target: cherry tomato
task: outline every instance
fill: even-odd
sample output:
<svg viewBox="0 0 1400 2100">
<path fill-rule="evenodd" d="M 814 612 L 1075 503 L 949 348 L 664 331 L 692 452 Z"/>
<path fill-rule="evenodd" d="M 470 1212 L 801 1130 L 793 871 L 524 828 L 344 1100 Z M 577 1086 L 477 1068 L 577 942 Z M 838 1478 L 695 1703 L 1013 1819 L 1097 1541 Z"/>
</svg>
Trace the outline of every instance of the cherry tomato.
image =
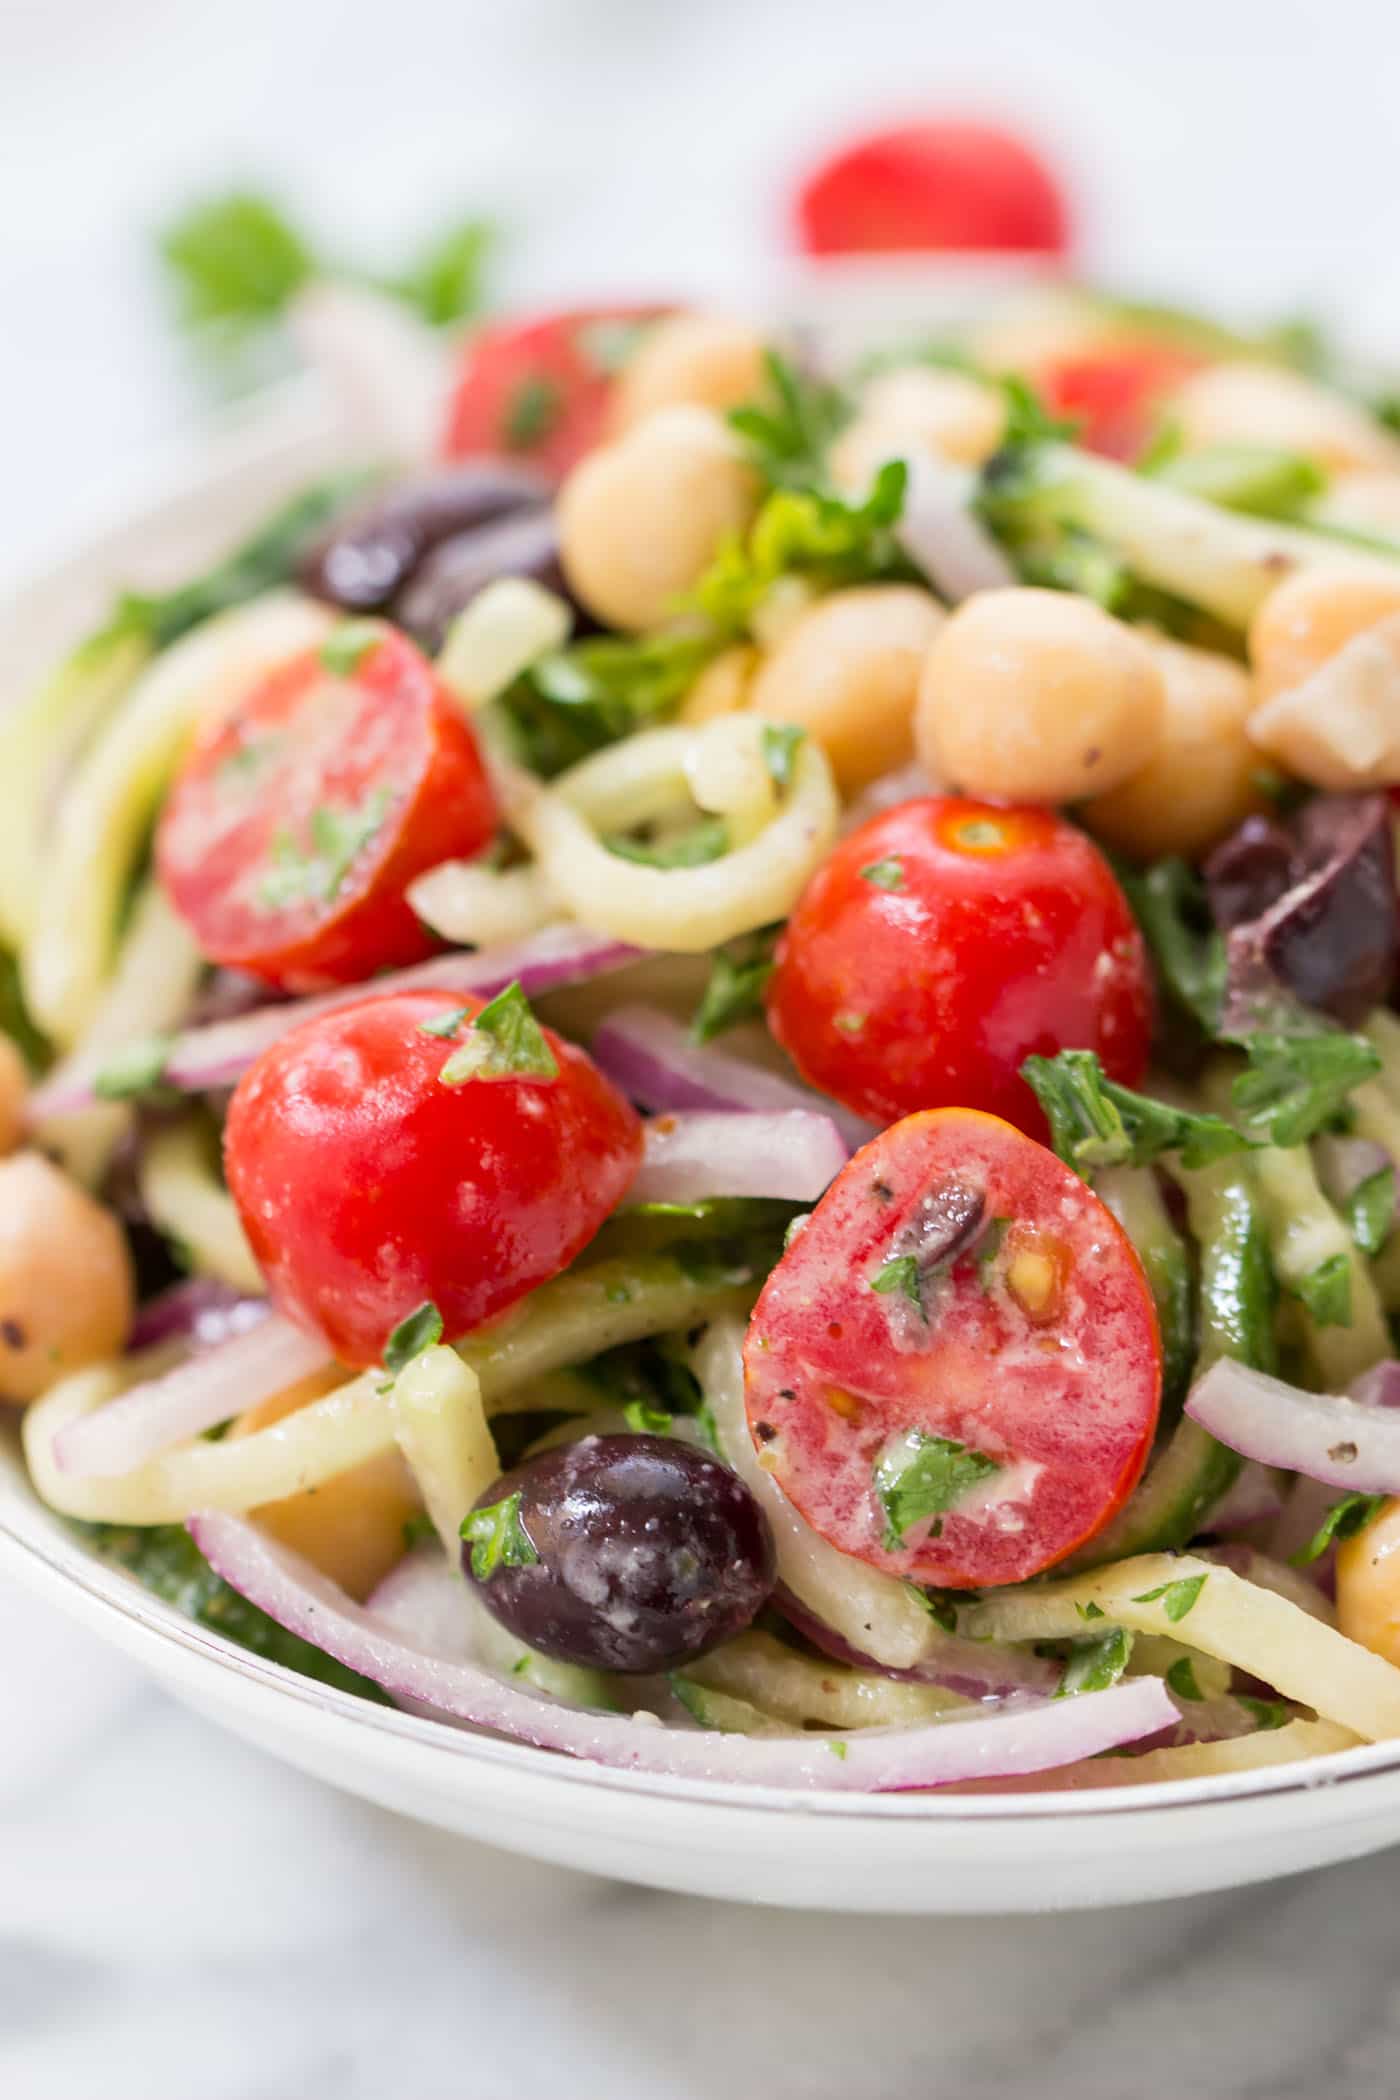
<svg viewBox="0 0 1400 2100">
<path fill-rule="evenodd" d="M 746 1405 L 755 1446 L 793 1504 L 831 1545 L 882 1570 L 927 1584 L 955 1588 L 1019 1582 L 1054 1564 L 1098 1532 L 1132 1492 L 1152 1444 L 1159 1406 L 1162 1356 L 1152 1299 L 1136 1254 L 1102 1202 L 1052 1154 L 999 1119 L 961 1108 L 911 1115 L 871 1142 L 843 1169 L 769 1278 L 753 1315 L 745 1347 Z"/>
<path fill-rule="evenodd" d="M 1054 414 L 1073 419 L 1078 426 L 1076 441 L 1088 449 L 1125 461 L 1137 458 L 1151 438 L 1161 407 L 1175 388 L 1205 362 L 1200 356 L 1176 346 L 1164 344 L 1136 344 L 1060 358 L 1049 363 L 1039 375 L 1046 403 Z"/>
<path fill-rule="evenodd" d="M 405 890 L 417 875 L 442 861 L 475 855 L 495 833 L 494 803 L 472 731 L 415 646 L 390 627 L 358 623 L 334 631 L 320 650 L 289 661 L 196 740 L 164 810 L 155 847 L 160 879 L 208 958 L 303 992 L 354 980 L 425 957 L 435 945 L 406 902 Z"/>
<path fill-rule="evenodd" d="M 883 131 L 853 142 L 822 163 L 802 186 L 797 202 L 798 244 L 809 254 L 959 250 L 1008 250 L 1064 253 L 1069 244 L 1068 213 L 1059 185 L 1043 162 L 1021 141 L 994 127 L 942 120 Z"/>
<path fill-rule="evenodd" d="M 1045 1135 L 1045 1119 L 1019 1072 L 1025 1057 L 1075 1047 L 1095 1050 L 1110 1076 L 1131 1086 L 1145 1071 L 1152 1017 L 1149 965 L 1142 940 L 1120 887 L 1098 849 L 1078 829 L 1045 808 L 1000 808 L 953 798 L 927 798 L 881 813 L 842 841 L 810 880 L 786 925 L 767 992 L 769 1027 L 809 1081 L 860 1115 L 885 1123 L 919 1108 L 965 1105 L 1003 1116 L 1034 1135 Z"/>
<path fill-rule="evenodd" d="M 515 456 L 561 478 L 603 438 L 614 378 L 644 328 L 666 309 L 639 306 L 574 310 L 488 327 L 473 335 L 465 350 L 452 399 L 443 450 L 449 459 L 482 454 Z"/>
<path fill-rule="evenodd" d="M 571 1263 L 626 1193 L 641 1159 L 641 1125 L 634 1111 L 582 1050 L 528 1021 L 545 1059 L 455 1077 L 465 1044 L 476 1050 L 495 1040 L 474 1028 L 477 1017 L 503 1005 L 435 991 L 384 994 L 309 1020 L 270 1047 L 247 1071 L 233 1096 L 224 1133 L 227 1182 L 274 1301 L 289 1318 L 324 1337 L 335 1355 L 352 1366 L 377 1362 L 395 1326 L 425 1301 L 434 1302 L 452 1339 L 497 1315 Z"/>
</svg>

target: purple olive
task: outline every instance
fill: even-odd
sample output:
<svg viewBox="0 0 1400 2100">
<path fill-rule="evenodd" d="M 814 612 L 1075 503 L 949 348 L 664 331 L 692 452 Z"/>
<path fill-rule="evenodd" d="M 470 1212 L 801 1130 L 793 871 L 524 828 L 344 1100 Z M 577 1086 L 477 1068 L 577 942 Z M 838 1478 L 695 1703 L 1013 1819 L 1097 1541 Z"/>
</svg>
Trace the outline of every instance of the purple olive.
<svg viewBox="0 0 1400 2100">
<path fill-rule="evenodd" d="M 445 541 L 523 509 L 537 509 L 549 500 L 549 483 L 528 468 L 506 462 L 474 461 L 425 471 L 390 487 L 354 510 L 317 543 L 301 565 L 300 580 L 311 593 L 360 615 L 381 610 L 408 584 L 426 555 Z"/>
<path fill-rule="evenodd" d="M 529 1646 L 555 1659 L 621 1673 L 651 1673 L 690 1661 L 749 1625 L 772 1591 L 775 1577 L 774 1547 L 765 1517 L 747 1487 L 719 1460 L 679 1439 L 649 1434 L 594 1436 L 541 1453 L 507 1473 L 481 1498 L 464 1531 L 463 1570 L 492 1614 Z"/>
<path fill-rule="evenodd" d="M 429 654 L 438 651 L 453 620 L 489 584 L 505 576 L 528 576 L 567 598 L 568 590 L 559 564 L 557 530 L 549 507 L 520 510 L 445 540 L 425 557 L 393 605 L 393 616 Z"/>
</svg>

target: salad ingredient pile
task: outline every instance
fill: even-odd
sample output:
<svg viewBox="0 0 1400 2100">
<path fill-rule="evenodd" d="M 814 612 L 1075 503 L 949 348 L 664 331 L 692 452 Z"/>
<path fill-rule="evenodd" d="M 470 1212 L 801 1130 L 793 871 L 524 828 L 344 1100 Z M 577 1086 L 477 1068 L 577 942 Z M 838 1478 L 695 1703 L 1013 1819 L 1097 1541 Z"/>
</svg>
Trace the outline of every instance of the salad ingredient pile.
<svg viewBox="0 0 1400 2100">
<path fill-rule="evenodd" d="M 132 598 L 0 726 L 5 1033 L 0 1058 L 0 1373 L 38 1494 L 132 1577 L 266 1657 L 346 1690 L 630 1770 L 803 1789 L 906 1790 L 1041 1776 L 1047 1788 L 1209 1776 L 1400 1735 L 1399 1439 L 1400 1075 L 1395 809 L 1400 793 L 1400 443 L 1350 383 L 1296 370 L 1288 344 L 1066 288 L 1005 303 L 938 343 L 878 347 L 854 370 L 740 317 L 634 305 L 492 322 L 465 341 L 433 458 L 361 459 L 168 598 Z M 935 138 L 911 131 L 831 164 L 801 201 L 809 245 L 906 246 L 933 217 L 947 237 L 1057 248 L 1064 217 L 1036 166 L 982 137 L 975 194 L 949 195 Z"/>
</svg>

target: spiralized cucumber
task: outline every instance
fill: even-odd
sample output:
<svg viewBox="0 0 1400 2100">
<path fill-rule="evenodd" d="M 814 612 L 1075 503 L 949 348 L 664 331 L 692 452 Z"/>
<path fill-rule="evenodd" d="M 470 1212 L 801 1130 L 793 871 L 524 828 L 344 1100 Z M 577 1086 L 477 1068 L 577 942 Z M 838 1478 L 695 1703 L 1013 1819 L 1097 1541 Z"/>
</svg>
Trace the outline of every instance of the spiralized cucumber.
<svg viewBox="0 0 1400 2100">
<path fill-rule="evenodd" d="M 232 1202 L 215 1171 L 212 1141 L 200 1117 L 192 1116 L 151 1133 L 143 1147 L 137 1175 L 142 1201 L 154 1225 L 180 1248 L 193 1272 L 219 1279 L 251 1293 L 261 1293 L 266 1287 Z"/>
<path fill-rule="evenodd" d="M 1296 1294 L 1327 1264 L 1337 1263 L 1345 1270 L 1350 1316 L 1344 1324 L 1323 1324 L 1305 1307 L 1302 1330 L 1308 1355 L 1324 1389 L 1340 1390 L 1362 1371 L 1390 1353 L 1390 1339 L 1377 1290 L 1366 1263 L 1347 1228 L 1324 1196 L 1307 1147 L 1265 1148 L 1249 1156 L 1247 1169 L 1259 1191 L 1275 1269 L 1281 1283 Z"/>
<path fill-rule="evenodd" d="M 958 1612 L 959 1631 L 975 1638 L 1024 1641 L 1083 1637 L 1087 1616 L 1139 1632 L 1176 1638 L 1274 1686 L 1279 1693 L 1370 1741 L 1400 1736 L 1400 1670 L 1273 1592 L 1245 1580 L 1218 1563 L 1192 1556 L 1146 1555 L 1115 1564 L 1075 1579 L 996 1593 Z"/>
<path fill-rule="evenodd" d="M 1193 1743 L 1124 1757 L 1107 1756 L 1084 1761 L 1037 1777 L 1035 1786 L 1053 1791 L 1148 1785 L 1242 1773 L 1288 1764 L 1355 1747 L 1361 1739 L 1354 1732 L 1330 1720 L 1296 1719 L 1276 1728 L 1224 1740 Z M 1005 1790 L 1005 1782 L 983 1782 L 977 1787 L 949 1791 Z"/>
<path fill-rule="evenodd" d="M 461 1526 L 472 1506 L 500 1474 L 498 1454 L 485 1415 L 479 1379 L 452 1348 L 438 1346 L 419 1352 L 395 1378 L 390 1401 L 395 1437 L 418 1486 L 445 1553 L 454 1561 L 460 1550 Z"/>
<path fill-rule="evenodd" d="M 1191 1258 L 1185 1241 L 1172 1224 L 1151 1168 L 1118 1167 L 1100 1171 L 1094 1178 L 1094 1189 L 1131 1240 L 1143 1264 L 1157 1312 L 1163 1352 L 1163 1410 L 1170 1416 L 1178 1411 L 1189 1383 L 1195 1355 L 1194 1286 Z"/>
<path fill-rule="evenodd" d="M 855 1728 L 866 1726 L 908 1726 L 969 1702 L 941 1687 L 903 1681 L 800 1655 L 766 1633 L 748 1632 L 686 1666 L 686 1677 L 698 1684 L 745 1701 L 763 1713 L 796 1727 Z"/>
<path fill-rule="evenodd" d="M 264 672 L 320 641 L 334 622 L 329 609 L 283 590 L 210 620 L 162 655 L 134 686 L 66 784 L 45 846 L 35 913 L 21 956 L 26 999 L 38 1023 L 65 1048 L 75 1042 L 94 1015 L 109 968 L 124 895 L 169 778 L 197 724 L 227 706 Z"/>
</svg>

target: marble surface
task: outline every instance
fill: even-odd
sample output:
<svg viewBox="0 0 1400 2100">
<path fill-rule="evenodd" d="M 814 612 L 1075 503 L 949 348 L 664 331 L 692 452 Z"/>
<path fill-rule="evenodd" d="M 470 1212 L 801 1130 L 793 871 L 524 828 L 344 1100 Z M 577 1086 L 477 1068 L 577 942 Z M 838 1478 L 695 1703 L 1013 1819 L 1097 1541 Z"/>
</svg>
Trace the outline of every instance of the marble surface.
<svg viewBox="0 0 1400 2100">
<path fill-rule="evenodd" d="M 1400 1860 L 1393 1855 L 1239 1895 L 1065 1919 L 949 1922 L 789 1916 L 663 1897 L 545 1869 L 396 1821 L 280 1768 L 171 1704 L 114 1655 L 27 1598 L 0 1593 L 0 2094 L 7 2100 L 320 2100 L 470 2093 L 624 2100 L 1134 2100 L 1388 2100 L 1400 2087 Z M 251 0 L 220 10 L 178 0 L 10 0 L 0 11 L 0 145 L 10 202 L 0 224 L 0 420 L 5 436 L 0 578 L 29 565 L 199 409 L 150 294 L 145 232 L 177 196 L 238 171 L 281 184 L 335 234 L 392 252 L 396 229 L 481 197 L 511 225 L 501 281 L 526 296 L 589 284 L 722 282 L 757 268 L 778 214 L 770 171 L 869 111 L 937 101 L 1019 113 L 1077 167 L 1091 251 L 1110 276 L 1268 294 L 1281 309 L 1336 299 L 1370 319 L 1399 304 L 1400 199 L 1387 68 L 1365 58 L 1396 31 L 1383 3 L 1279 8 L 1275 0 L 1182 0 L 1152 25 L 1152 95 L 1144 97 L 1142 12 L 1084 0 L 1006 0 L 994 16 L 924 0 L 510 0 L 399 0 L 387 48 L 382 12 L 349 0 Z"/>
</svg>

